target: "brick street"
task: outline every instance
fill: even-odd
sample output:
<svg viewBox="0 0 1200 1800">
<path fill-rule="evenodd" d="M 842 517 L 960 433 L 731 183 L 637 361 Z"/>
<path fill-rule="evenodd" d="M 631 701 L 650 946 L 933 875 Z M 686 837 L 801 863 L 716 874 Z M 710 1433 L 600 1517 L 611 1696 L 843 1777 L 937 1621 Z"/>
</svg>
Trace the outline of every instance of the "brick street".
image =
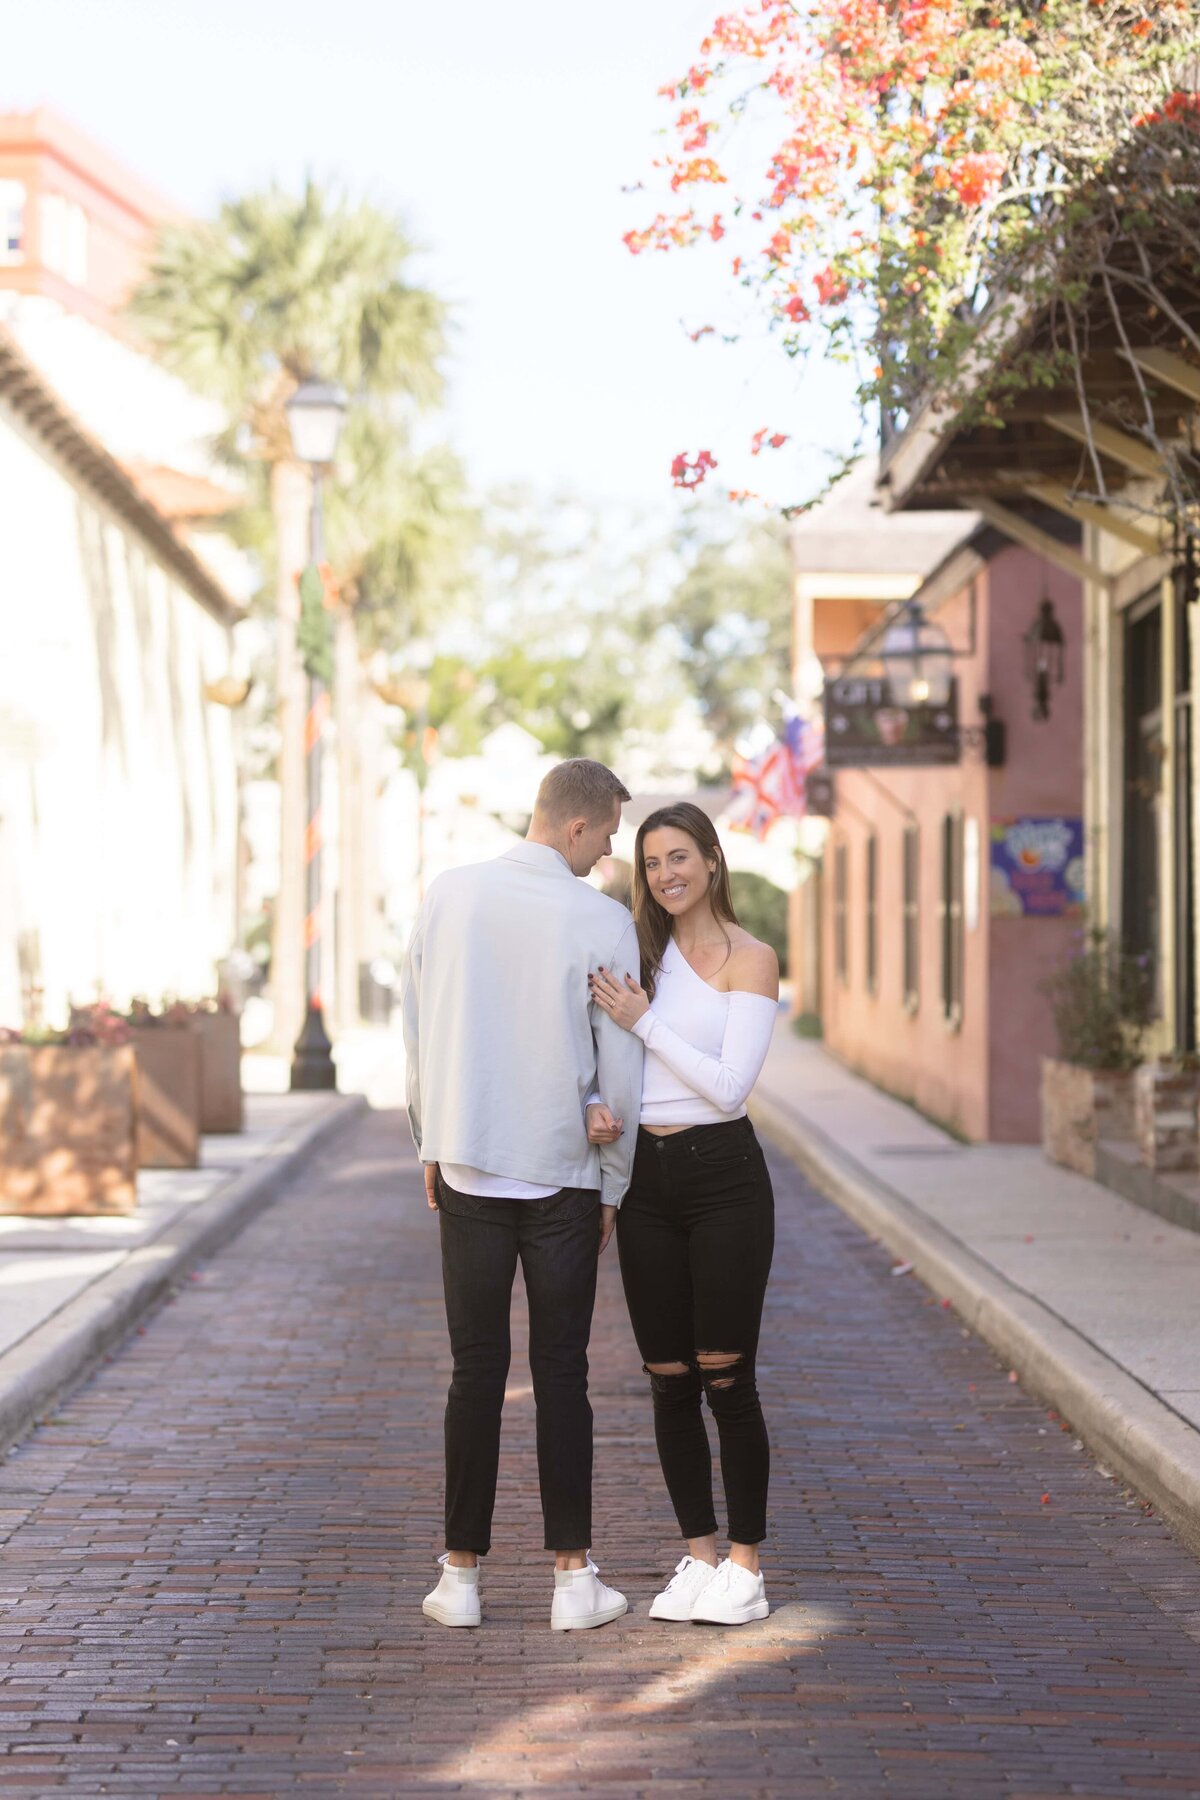
<svg viewBox="0 0 1200 1800">
<path fill-rule="evenodd" d="M 647 1389 L 626 1324 L 614 1251 L 605 1256 L 591 1362 L 597 1427 L 597 1560 L 635 1604 L 631 1616 L 598 1632 L 551 1636 L 522 1335 L 514 1347 L 495 1549 L 485 1568 L 483 1629 L 450 1634 L 419 1614 L 440 1545 L 441 1414 L 447 1371 L 435 1220 L 426 1212 L 402 1117 L 377 1113 L 318 1156 L 307 1178 L 204 1269 L 0 1469 L 0 1795 L 467 1795 L 897 1796 L 915 1800 L 1200 1794 L 1200 1567 L 912 1277 L 892 1278 L 890 1258 L 772 1157 L 781 1232 L 759 1367 L 775 1457 L 771 1537 L 764 1549 L 772 1618 L 736 1632 L 652 1623 L 645 1610 L 656 1584 L 681 1553 L 654 1458 Z"/>
</svg>

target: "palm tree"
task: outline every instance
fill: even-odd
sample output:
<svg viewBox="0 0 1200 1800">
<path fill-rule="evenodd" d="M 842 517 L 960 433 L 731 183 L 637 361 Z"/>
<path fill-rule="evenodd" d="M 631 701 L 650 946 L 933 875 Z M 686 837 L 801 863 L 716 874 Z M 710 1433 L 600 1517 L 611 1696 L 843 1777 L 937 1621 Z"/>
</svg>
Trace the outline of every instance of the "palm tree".
<svg viewBox="0 0 1200 1800">
<path fill-rule="evenodd" d="M 334 619 L 334 713 L 338 764 L 339 888 L 336 995 L 342 1024 L 357 1018 L 359 969 L 382 950 L 386 930 L 376 901 L 379 889 L 378 765 L 394 729 L 391 716 L 371 688 L 366 670 L 377 657 L 386 664 L 416 638 L 430 635 L 449 612 L 461 611 L 471 592 L 470 550 L 479 529 L 476 515 L 465 499 L 465 480 L 456 458 L 441 445 L 415 454 L 405 432 L 375 412 L 360 410 L 349 418 L 339 451 L 339 479 L 330 488 L 327 516 L 330 557 L 340 596 Z"/>
<path fill-rule="evenodd" d="M 265 473 L 274 528 L 276 655 L 281 807 L 280 888 L 271 957 L 276 1047 L 289 1049 L 299 1029 L 303 1009 L 302 852 L 304 825 L 304 691 L 296 644 L 298 605 L 295 574 L 307 561 L 308 472 L 294 460 L 284 406 L 298 384 L 316 375 L 342 383 L 360 409 L 374 408 L 380 418 L 434 402 L 440 394 L 446 311 L 436 295 L 405 278 L 414 248 L 399 221 L 375 206 L 322 190 L 310 179 L 297 197 L 275 186 L 223 204 L 215 220 L 165 228 L 128 310 L 162 360 L 193 386 L 223 403 L 232 423 L 222 447 L 233 461 L 248 449 Z"/>
</svg>

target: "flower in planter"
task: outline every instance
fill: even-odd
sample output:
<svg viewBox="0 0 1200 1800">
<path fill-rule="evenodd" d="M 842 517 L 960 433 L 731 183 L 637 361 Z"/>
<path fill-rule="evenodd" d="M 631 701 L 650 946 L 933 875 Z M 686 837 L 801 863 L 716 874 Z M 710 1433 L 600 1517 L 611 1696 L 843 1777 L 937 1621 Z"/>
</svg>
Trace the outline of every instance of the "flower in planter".
<svg viewBox="0 0 1200 1800">
<path fill-rule="evenodd" d="M 72 1010 L 71 1023 L 66 1029 L 52 1028 L 39 1023 L 30 1023 L 21 1028 L 7 1027 L 0 1028 L 0 1046 L 92 1048 L 99 1046 L 119 1046 L 129 1041 L 130 1031 L 126 1021 L 108 1007 L 107 1002 Z"/>
<path fill-rule="evenodd" d="M 110 1046 L 125 1044 L 130 1040 L 131 1033 L 126 1019 L 112 1009 L 107 1001 L 99 1001 L 91 1005 L 73 1010 L 70 1028 L 56 1040 L 77 1047 Z"/>
<path fill-rule="evenodd" d="M 215 998 L 211 997 L 198 1000 L 184 1000 L 177 997 L 162 1003 L 156 1011 L 144 997 L 134 997 L 126 1017 L 130 1025 L 137 1027 L 182 1027 L 190 1024 L 200 1015 L 212 1015 L 219 1012 L 231 1012 L 235 1009 L 229 997 L 218 994 Z"/>
</svg>

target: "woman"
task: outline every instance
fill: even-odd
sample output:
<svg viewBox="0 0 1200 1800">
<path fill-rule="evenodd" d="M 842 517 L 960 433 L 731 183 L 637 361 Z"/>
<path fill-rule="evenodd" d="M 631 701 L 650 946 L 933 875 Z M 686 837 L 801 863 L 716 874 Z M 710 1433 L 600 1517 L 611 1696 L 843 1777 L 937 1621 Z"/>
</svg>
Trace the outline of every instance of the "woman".
<svg viewBox="0 0 1200 1800">
<path fill-rule="evenodd" d="M 755 1358 L 774 1235 L 772 1185 L 744 1104 L 766 1056 L 778 1004 L 777 956 L 737 924 L 725 861 L 712 824 L 700 807 L 683 803 L 656 811 L 643 822 L 636 840 L 633 901 L 644 986 L 602 968 L 590 978 L 593 1000 L 645 1044 L 643 1088 L 633 1175 L 617 1223 L 619 1259 L 634 1334 L 651 1380 L 657 1450 L 688 1553 L 649 1610 L 654 1618 L 740 1624 L 768 1615 L 758 1547 L 764 1535 L 770 1451 L 755 1379 Z M 730 1556 L 718 1563 L 710 1449 L 702 1409 L 703 1394 L 717 1423 L 730 1539 Z M 592 1141 L 612 1141 L 620 1127 L 604 1109 L 590 1110 Z"/>
</svg>

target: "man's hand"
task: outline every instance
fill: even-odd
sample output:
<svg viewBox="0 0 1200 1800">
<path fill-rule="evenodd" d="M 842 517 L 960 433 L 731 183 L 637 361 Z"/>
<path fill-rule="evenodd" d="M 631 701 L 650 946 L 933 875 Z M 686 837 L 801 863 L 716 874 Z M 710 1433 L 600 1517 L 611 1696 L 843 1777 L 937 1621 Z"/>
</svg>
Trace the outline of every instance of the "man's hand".
<svg viewBox="0 0 1200 1800">
<path fill-rule="evenodd" d="M 616 1206 L 601 1204 L 601 1210 L 598 1255 L 603 1253 L 612 1235 L 616 1222 L 617 1210 Z"/>
<path fill-rule="evenodd" d="M 427 1204 L 430 1210 L 438 1211 L 435 1189 L 437 1174 L 437 1163 L 424 1164 L 424 1176 Z"/>
<path fill-rule="evenodd" d="M 587 1107 L 587 1141 L 592 1144 L 608 1144 L 617 1141 L 623 1133 L 623 1120 L 616 1118 L 604 1103 L 593 1103 Z"/>
</svg>

